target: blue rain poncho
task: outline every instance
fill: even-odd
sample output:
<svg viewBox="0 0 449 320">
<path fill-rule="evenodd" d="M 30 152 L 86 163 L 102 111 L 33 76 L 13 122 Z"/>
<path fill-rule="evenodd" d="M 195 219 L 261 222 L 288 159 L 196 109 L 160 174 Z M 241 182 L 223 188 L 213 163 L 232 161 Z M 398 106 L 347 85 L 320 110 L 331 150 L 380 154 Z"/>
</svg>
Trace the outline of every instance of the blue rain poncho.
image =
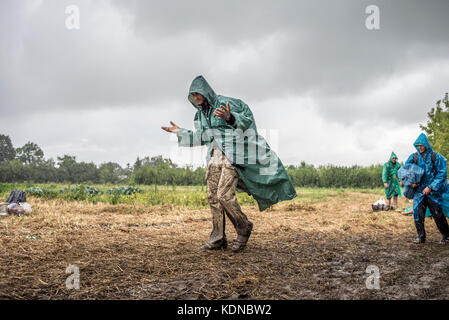
<svg viewBox="0 0 449 320">
<path fill-rule="evenodd" d="M 415 184 L 419 184 L 425 172 L 424 169 L 413 163 L 411 164 L 406 164 L 398 170 L 398 177 L 403 183 L 405 187 L 404 196 L 408 199 L 413 199 L 415 193 L 418 188 L 413 188 L 409 185 Z"/>
<path fill-rule="evenodd" d="M 433 149 L 428 140 L 425 134 L 422 133 L 415 142 L 414 145 L 418 153 L 418 161 L 417 165 L 424 170 L 424 174 L 421 179 L 420 184 L 416 189 L 413 199 L 413 205 L 414 219 L 418 222 L 418 206 L 424 198 L 422 192 L 427 186 L 433 191 L 428 195 L 427 195 L 430 200 L 442 208 L 445 215 L 449 217 L 449 183 L 447 177 L 447 160 L 442 155 L 438 153 L 435 160 L 435 166 L 432 162 L 432 157 Z M 424 145 L 426 148 L 426 156 L 424 160 L 417 147 L 419 145 Z M 414 154 L 411 154 L 405 163 L 405 165 L 410 164 L 414 164 Z"/>
</svg>

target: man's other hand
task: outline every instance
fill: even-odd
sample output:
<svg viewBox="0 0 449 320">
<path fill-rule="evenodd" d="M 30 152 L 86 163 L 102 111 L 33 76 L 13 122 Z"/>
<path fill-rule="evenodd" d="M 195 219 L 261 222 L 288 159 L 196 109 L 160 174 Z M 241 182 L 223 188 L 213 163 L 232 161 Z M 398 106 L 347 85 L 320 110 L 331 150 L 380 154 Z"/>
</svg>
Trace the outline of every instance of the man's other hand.
<svg viewBox="0 0 449 320">
<path fill-rule="evenodd" d="M 387 188 L 388 188 L 388 183 L 384 183 L 384 187 Z"/>
<path fill-rule="evenodd" d="M 231 117 L 230 106 L 228 101 L 227 103 L 227 107 L 225 107 L 222 105 L 220 105 L 221 110 L 220 108 L 215 109 L 214 114 L 215 115 L 225 120 L 225 121 L 229 121 L 229 120 Z"/>
<path fill-rule="evenodd" d="M 426 195 L 430 194 L 432 190 L 428 187 L 427 187 L 421 192 L 425 195 Z"/>
<path fill-rule="evenodd" d="M 179 132 L 179 128 L 174 122 L 170 121 L 171 127 L 160 127 L 164 130 L 171 133 L 177 133 Z"/>
</svg>

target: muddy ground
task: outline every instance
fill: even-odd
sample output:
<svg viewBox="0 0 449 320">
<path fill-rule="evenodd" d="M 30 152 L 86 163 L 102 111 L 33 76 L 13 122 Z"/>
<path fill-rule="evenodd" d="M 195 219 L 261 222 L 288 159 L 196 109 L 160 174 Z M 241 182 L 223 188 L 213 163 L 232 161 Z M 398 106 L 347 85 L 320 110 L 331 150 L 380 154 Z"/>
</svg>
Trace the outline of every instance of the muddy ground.
<svg viewBox="0 0 449 320">
<path fill-rule="evenodd" d="M 265 212 L 259 212 L 256 207 L 244 207 L 244 211 L 254 224 L 253 233 L 245 251 L 238 254 L 227 251 L 203 252 L 198 249 L 208 237 L 210 230 L 210 213 L 207 209 L 189 210 L 168 205 L 159 206 L 91 204 L 50 200 L 31 199 L 34 213 L 27 217 L 0 217 L 0 299 L 445 299 L 449 298 L 449 246 L 439 245 L 440 236 L 432 220 L 427 217 L 426 224 L 428 243 L 418 246 L 411 242 L 415 237 L 413 218 L 392 211 L 373 213 L 369 205 L 380 197 L 371 193 L 335 191 L 309 197 L 301 195 L 293 201 L 281 203 Z M 80 275 L 80 290 L 66 288 L 66 268 L 70 265 L 78 266 Z M 369 265 L 378 266 L 380 273 L 380 289 L 366 289 L 367 275 L 366 270 Z M 228 240 L 237 236 L 228 222 Z M 402 208 L 409 205 L 403 198 L 400 202 Z"/>
</svg>

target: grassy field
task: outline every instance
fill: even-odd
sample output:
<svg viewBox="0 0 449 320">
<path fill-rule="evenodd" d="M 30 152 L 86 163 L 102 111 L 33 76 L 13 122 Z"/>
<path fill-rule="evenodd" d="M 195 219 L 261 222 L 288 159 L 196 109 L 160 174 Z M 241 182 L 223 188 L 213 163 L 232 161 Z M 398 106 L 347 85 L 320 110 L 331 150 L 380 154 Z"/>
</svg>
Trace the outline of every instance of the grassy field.
<svg viewBox="0 0 449 320">
<path fill-rule="evenodd" d="M 125 185 L 94 185 L 44 184 L 0 184 L 0 199 L 6 199 L 12 190 L 23 190 L 28 191 L 32 188 L 41 188 L 45 193 L 41 196 L 31 196 L 48 200 L 57 199 L 90 203 L 129 204 L 164 205 L 164 204 L 184 207 L 192 209 L 209 208 L 207 200 L 206 186 L 169 186 L 151 185 L 153 186 L 142 185 L 136 186 L 143 192 L 131 195 L 107 194 L 108 190 L 119 187 L 125 187 Z M 342 189 L 296 188 L 297 192 L 301 192 L 301 198 L 305 198 L 313 200 L 318 200 L 324 197 L 337 195 L 350 191 L 356 191 L 362 193 L 382 195 L 382 189 Z M 102 193 L 99 195 L 91 195 L 78 192 L 73 192 L 61 193 L 66 189 L 72 188 L 94 188 Z M 256 205 L 256 201 L 250 196 L 243 192 L 237 192 L 237 196 L 238 200 L 241 205 Z"/>
<path fill-rule="evenodd" d="M 244 194 L 239 194 L 243 210 L 254 224 L 253 233 L 245 251 L 236 255 L 230 251 L 204 252 L 198 249 L 208 238 L 212 226 L 204 187 L 159 187 L 141 187 L 144 192 L 129 196 L 122 196 L 117 204 L 112 204 L 104 193 L 96 199 L 87 198 L 82 201 L 67 201 L 62 197 L 48 198 L 28 197 L 33 210 L 31 216 L 13 217 L 0 217 L 0 298 L 5 299 L 347 299 L 449 299 L 449 247 L 437 244 L 440 236 L 431 219 L 426 219 L 428 243 L 418 246 L 411 243 L 415 236 L 413 218 L 392 211 L 372 213 L 371 204 L 382 196 L 382 190 L 297 189 L 298 197 L 291 201 L 282 202 L 263 212 L 259 212 L 252 199 Z M 380 290 L 366 289 L 366 267 L 376 265 L 380 271 Z M 80 290 L 66 289 L 67 265 L 76 265 L 80 271 Z M 31 186 L 17 185 L 1 185 L 0 201 L 5 199 L 11 189 L 25 189 Z M 237 235 L 228 222 L 227 238 L 231 240 Z M 405 199 L 400 199 L 401 208 L 410 205 Z M 61 190 L 62 185 L 43 186 Z M 104 190 L 112 186 L 92 186 Z"/>
<path fill-rule="evenodd" d="M 0 186 L 0 198 L 7 198 L 11 190 L 28 190 L 31 188 L 41 188 L 44 192 L 43 196 L 37 196 L 46 200 L 59 199 L 89 203 L 130 204 L 157 205 L 169 204 L 168 205 L 180 206 L 193 209 L 198 208 L 207 208 L 208 206 L 206 191 L 206 186 L 137 186 L 143 192 L 130 195 L 112 194 L 108 194 L 107 191 L 114 188 L 125 186 L 107 185 L 77 185 L 55 184 L 4 184 Z M 243 205 L 253 205 L 256 203 L 253 198 L 245 193 L 238 193 L 239 202 Z M 86 187 L 96 189 L 102 193 L 99 195 L 95 195 L 85 194 L 79 191 Z M 70 188 L 78 188 L 78 192 L 70 192 Z M 65 189 L 69 189 L 69 192 L 61 193 Z"/>
</svg>

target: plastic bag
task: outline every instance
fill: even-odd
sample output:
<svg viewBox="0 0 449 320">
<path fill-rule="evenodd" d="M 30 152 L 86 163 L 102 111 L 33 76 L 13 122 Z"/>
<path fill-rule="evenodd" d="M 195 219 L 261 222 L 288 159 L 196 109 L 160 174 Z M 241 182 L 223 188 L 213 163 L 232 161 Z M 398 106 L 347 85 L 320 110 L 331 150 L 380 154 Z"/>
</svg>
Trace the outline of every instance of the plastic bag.
<svg viewBox="0 0 449 320">
<path fill-rule="evenodd" d="M 403 182 L 405 186 L 408 186 L 412 184 L 419 184 L 421 179 L 424 174 L 424 169 L 420 167 L 415 164 L 407 164 L 403 166 L 398 170 L 398 178 Z"/>
<path fill-rule="evenodd" d="M 20 216 L 22 215 L 31 213 L 31 207 L 28 203 L 24 202 L 25 203 L 12 203 L 7 206 L 7 212 L 10 214 Z"/>
<path fill-rule="evenodd" d="M 24 202 L 23 203 L 19 203 L 19 207 L 20 205 L 23 209 L 25 213 L 26 214 L 30 214 L 32 212 L 32 208 L 31 207 L 28 203 Z"/>
<path fill-rule="evenodd" d="M 8 210 L 7 212 L 8 203 L 0 203 L 0 216 L 5 216 L 9 215 Z"/>
<path fill-rule="evenodd" d="M 386 205 L 385 199 L 383 198 L 382 198 L 378 200 L 373 204 L 378 205 Z"/>
<path fill-rule="evenodd" d="M 373 204 L 372 203 L 372 208 L 375 212 L 380 210 L 384 210 L 386 206 L 386 202 L 385 202 L 384 198 L 382 198 L 378 200 Z"/>
</svg>

